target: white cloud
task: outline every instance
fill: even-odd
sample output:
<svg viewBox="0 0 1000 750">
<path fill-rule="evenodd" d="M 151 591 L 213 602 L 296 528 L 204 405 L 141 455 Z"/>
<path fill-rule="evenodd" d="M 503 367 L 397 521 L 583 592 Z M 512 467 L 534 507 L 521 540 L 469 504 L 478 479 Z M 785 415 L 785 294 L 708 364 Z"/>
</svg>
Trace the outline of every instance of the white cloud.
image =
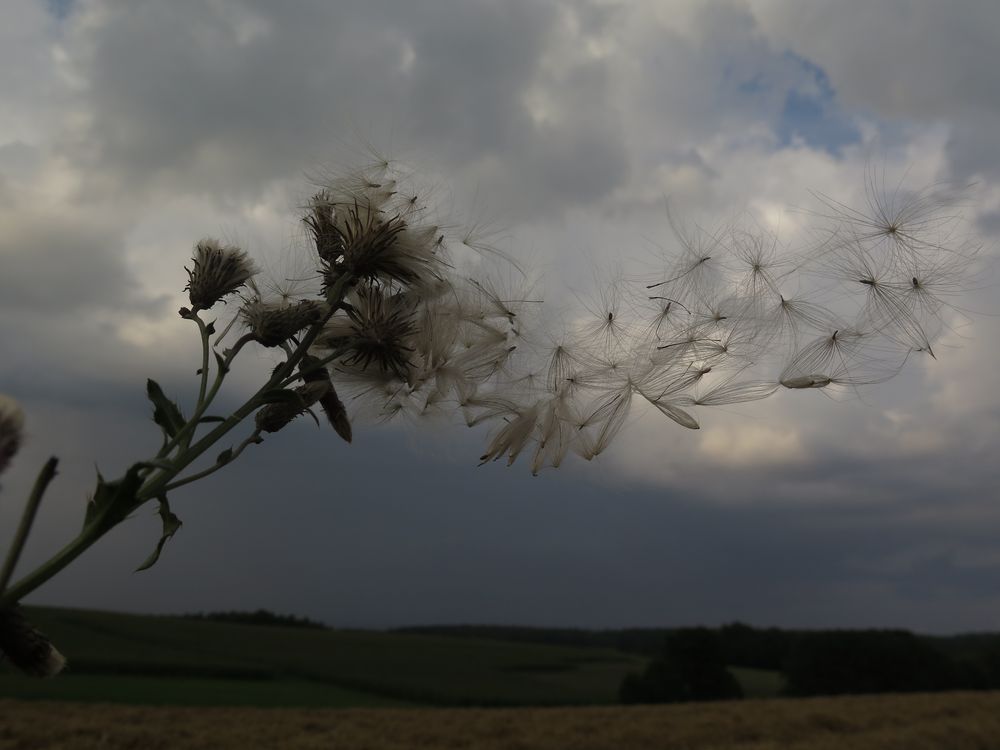
<svg viewBox="0 0 1000 750">
<path fill-rule="evenodd" d="M 711 463 L 726 469 L 737 467 L 773 467 L 778 469 L 799 462 L 806 455 L 799 433 L 790 427 L 774 428 L 757 425 L 740 425 L 733 427 L 717 427 L 705 429 L 700 437 L 698 448 Z"/>
</svg>

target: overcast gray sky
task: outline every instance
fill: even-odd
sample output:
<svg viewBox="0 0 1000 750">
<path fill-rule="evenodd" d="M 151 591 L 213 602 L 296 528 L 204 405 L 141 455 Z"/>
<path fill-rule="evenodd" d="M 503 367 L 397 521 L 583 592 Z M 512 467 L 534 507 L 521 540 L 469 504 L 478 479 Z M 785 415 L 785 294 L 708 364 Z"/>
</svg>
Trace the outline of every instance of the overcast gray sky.
<svg viewBox="0 0 1000 750">
<path fill-rule="evenodd" d="M 303 250 L 294 214 L 316 173 L 363 157 L 366 144 L 408 163 L 453 215 L 498 229 L 496 241 L 532 269 L 546 298 L 571 305 L 602 269 L 672 243 L 664 199 L 700 223 L 750 215 L 791 244 L 804 233 L 815 191 L 858 203 L 870 164 L 917 188 L 934 182 L 973 183 L 962 204 L 962 224 L 994 258 L 1000 233 L 1000 4 L 982 1 L 806 0 L 389 0 L 349 2 L 6 0 L 0 47 L 0 391 L 19 399 L 28 416 L 28 442 L 2 483 L 0 527 L 5 538 L 38 467 L 51 452 L 63 459 L 24 561 L 36 563 L 76 532 L 96 464 L 110 477 L 159 443 L 143 394 L 146 376 L 190 402 L 198 340 L 177 314 L 193 242 L 206 235 L 235 240 L 273 269 Z M 898 378 L 855 394 L 783 393 L 762 403 L 711 413 L 696 434 L 646 414 L 634 417 L 607 453 L 531 477 L 525 466 L 477 465 L 486 435 L 455 425 L 358 425 L 353 446 L 302 420 L 224 473 L 176 493 L 172 506 L 185 523 L 154 570 L 132 573 L 159 536 L 153 508 L 145 508 L 38 593 L 31 602 L 154 612 L 267 608 L 351 626 L 478 622 L 589 626 L 715 624 L 735 620 L 779 626 L 902 626 L 937 633 L 1000 628 L 1000 332 L 996 274 L 985 273 L 961 303 L 971 311 L 928 357 L 914 358 Z M 253 380 L 237 375 L 227 397 L 234 401 Z"/>
</svg>

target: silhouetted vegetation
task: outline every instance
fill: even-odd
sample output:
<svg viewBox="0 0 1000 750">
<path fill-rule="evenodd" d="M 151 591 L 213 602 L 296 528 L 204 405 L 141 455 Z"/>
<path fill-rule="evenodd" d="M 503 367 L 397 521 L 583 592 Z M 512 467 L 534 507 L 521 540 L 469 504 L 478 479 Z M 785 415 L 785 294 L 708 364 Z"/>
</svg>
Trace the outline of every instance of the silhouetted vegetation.
<svg viewBox="0 0 1000 750">
<path fill-rule="evenodd" d="M 551 628 L 524 626 L 486 625 L 425 625 L 397 628 L 392 632 L 420 635 L 437 635 L 453 637 L 486 638 L 495 640 L 565 646 L 606 648 L 641 655 L 654 656 L 660 653 L 665 638 L 672 630 L 667 628 L 637 628 L 590 630 L 581 628 Z"/>
<path fill-rule="evenodd" d="M 219 704 L 230 693 L 234 702 L 261 705 L 384 705 L 388 702 L 448 706 L 534 706 L 614 704 L 624 675 L 643 666 L 638 658 L 611 650 L 499 642 L 494 640 L 420 636 L 353 630 L 259 626 L 204 619 L 29 607 L 26 612 L 43 631 L 73 651 L 65 680 L 35 680 L 16 674 L 0 663 L 0 697 L 64 698 L 154 703 Z"/>
<path fill-rule="evenodd" d="M 717 632 L 704 627 L 675 630 L 666 637 L 661 655 L 650 662 L 642 674 L 633 673 L 626 676 L 620 690 L 620 700 L 624 703 L 667 703 L 691 701 L 705 701 L 743 698 L 743 692 L 734 676 L 726 668 L 721 640 Z"/>
<path fill-rule="evenodd" d="M 1000 634 L 979 634 L 942 637 L 917 635 L 904 630 L 856 630 L 800 631 L 756 627 L 736 622 L 709 631 L 716 636 L 724 667 L 741 667 L 782 673 L 788 695 L 826 695 L 854 693 L 1000 689 Z M 635 628 L 615 630 L 556 629 L 509 626 L 428 626 L 401 629 L 407 633 L 471 637 L 555 645 L 594 646 L 650 656 L 648 671 L 627 677 L 621 688 L 622 699 L 628 702 L 670 700 L 683 693 L 676 668 L 669 666 L 663 656 L 664 643 L 676 634 L 690 629 Z"/>
<path fill-rule="evenodd" d="M 277 614 L 265 609 L 260 609 L 251 612 L 239 611 L 231 611 L 185 614 L 183 618 L 232 623 L 317 629 L 329 629 L 327 625 L 305 617 Z"/>
<path fill-rule="evenodd" d="M 722 645 L 726 665 L 772 670 L 782 670 L 786 656 L 797 636 L 795 631 L 783 630 L 776 628 L 757 628 L 737 622 L 725 625 L 719 629 L 719 635 Z"/>
<path fill-rule="evenodd" d="M 483 627 L 407 629 L 407 634 L 323 629 L 319 623 L 303 627 L 308 619 L 265 612 L 208 613 L 182 618 L 29 607 L 26 611 L 44 632 L 73 650 L 67 682 L 20 679 L 0 663 L 0 695 L 159 702 L 219 703 L 219 690 L 235 701 L 263 705 L 383 705 L 388 700 L 428 705 L 520 706 L 606 704 L 617 701 L 706 700 L 716 697 L 736 697 L 729 674 L 737 680 L 745 696 L 760 697 L 893 691 L 987 690 L 1000 688 L 1000 635 L 920 636 L 904 631 L 788 631 L 736 623 L 717 628 L 605 630 Z M 623 653 L 623 647 L 642 648 L 655 636 L 659 643 L 653 653 Z"/>
<path fill-rule="evenodd" d="M 787 682 L 786 692 L 795 695 L 826 695 L 864 693 L 932 691 L 954 687 L 952 666 L 944 653 L 909 632 L 898 630 L 866 630 L 862 631 L 831 631 L 802 634 L 795 641 L 787 657 L 784 670 Z"/>
</svg>

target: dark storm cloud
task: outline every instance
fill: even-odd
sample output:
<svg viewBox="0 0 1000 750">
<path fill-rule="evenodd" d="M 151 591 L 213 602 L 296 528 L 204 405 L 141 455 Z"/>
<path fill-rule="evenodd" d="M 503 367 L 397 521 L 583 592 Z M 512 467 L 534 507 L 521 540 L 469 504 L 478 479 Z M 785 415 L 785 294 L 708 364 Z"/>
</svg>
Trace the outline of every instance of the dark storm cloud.
<svg viewBox="0 0 1000 750">
<path fill-rule="evenodd" d="M 253 462 L 174 496 L 173 507 L 186 522 L 155 569 L 137 575 L 127 572 L 156 539 L 154 515 L 143 513 L 34 599 L 65 604 L 122 606 L 149 611 L 263 607 L 302 612 L 344 626 L 379 626 L 439 622 L 496 622 L 586 626 L 661 625 L 744 621 L 791 626 L 907 626 L 946 632 L 987 626 L 977 604 L 998 581 L 998 564 L 967 564 L 959 558 L 972 544 L 982 551 L 991 543 L 987 531 L 973 519 L 943 530 L 935 519 L 901 524 L 893 513 L 872 513 L 868 507 L 770 507 L 763 488 L 758 502 L 739 508 L 722 508 L 695 494 L 625 488 L 579 476 L 531 478 L 495 465 L 479 468 L 467 441 L 433 441 L 420 450 L 407 437 L 382 430 L 363 430 L 356 445 L 345 447 L 331 433 L 301 424 L 296 431 L 271 438 Z M 901 504 L 940 502 L 938 498 L 905 490 L 895 499 Z M 950 610 L 939 611 L 940 595 L 947 595 Z M 920 596 L 921 576 L 933 572 Z"/>
</svg>

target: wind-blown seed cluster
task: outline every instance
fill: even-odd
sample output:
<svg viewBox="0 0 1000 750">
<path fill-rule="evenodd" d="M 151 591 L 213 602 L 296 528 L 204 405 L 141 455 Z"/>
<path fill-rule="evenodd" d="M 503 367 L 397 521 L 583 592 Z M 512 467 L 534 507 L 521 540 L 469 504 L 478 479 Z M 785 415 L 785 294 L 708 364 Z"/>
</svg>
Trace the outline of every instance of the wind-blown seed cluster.
<svg viewBox="0 0 1000 750">
<path fill-rule="evenodd" d="M 936 356 L 932 342 L 948 328 L 956 294 L 968 287 L 975 249 L 952 238 L 954 194 L 940 188 L 914 194 L 888 190 L 871 174 L 862 209 L 821 196 L 814 244 L 797 252 L 782 247 L 777 237 L 759 227 L 686 230 L 671 219 L 678 250 L 663 257 L 658 271 L 641 280 L 612 282 L 557 336 L 536 326 L 545 316 L 540 303 L 513 264 L 498 276 L 487 269 L 505 261 L 462 233 L 448 232 L 430 218 L 429 206 L 397 178 L 389 165 L 383 164 L 327 182 L 305 207 L 304 222 L 311 240 L 320 293 L 312 297 L 289 294 L 269 302 L 252 281 L 240 315 L 254 337 L 265 346 L 283 346 L 321 322 L 310 352 L 329 367 L 330 387 L 313 385 L 300 404 L 269 407 L 278 429 L 322 396 L 339 404 L 339 433 L 348 424 L 345 410 L 386 419 L 461 411 L 468 425 L 491 424 L 495 427 L 481 461 L 528 456 L 532 471 L 559 466 L 570 452 L 589 460 L 606 449 L 638 404 L 656 410 L 680 427 L 697 430 L 702 409 L 764 399 L 779 390 L 852 388 L 891 379 L 912 355 Z"/>
</svg>

